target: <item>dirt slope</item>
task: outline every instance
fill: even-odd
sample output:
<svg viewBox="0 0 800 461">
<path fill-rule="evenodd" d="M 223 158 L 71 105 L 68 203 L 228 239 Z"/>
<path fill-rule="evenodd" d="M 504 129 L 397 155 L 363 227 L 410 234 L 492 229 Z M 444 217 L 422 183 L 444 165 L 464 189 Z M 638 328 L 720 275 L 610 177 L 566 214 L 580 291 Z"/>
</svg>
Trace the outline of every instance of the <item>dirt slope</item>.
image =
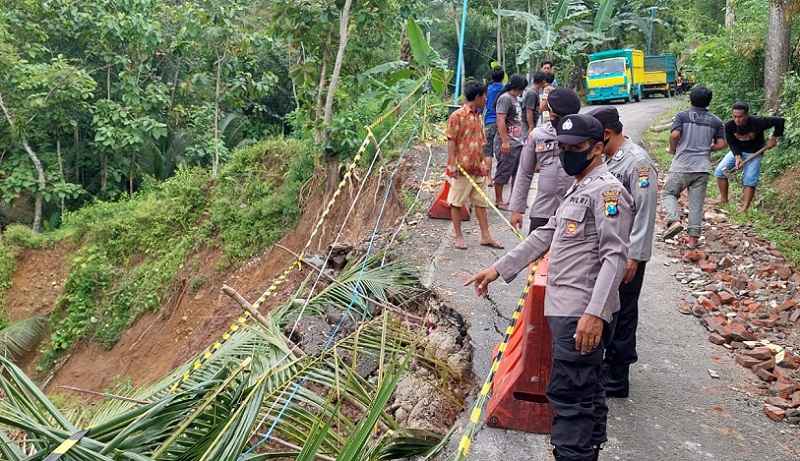
<svg viewBox="0 0 800 461">
<path fill-rule="evenodd" d="M 189 255 L 189 260 L 197 256 L 200 262 L 199 273 L 183 269 L 169 300 L 160 312 L 145 313 L 125 332 L 113 349 L 107 351 L 95 343 L 82 342 L 73 347 L 52 376 L 44 381 L 48 393 L 63 392 L 60 386 L 66 385 L 99 392 L 112 387 L 117 379 L 129 379 L 132 385 L 140 385 L 158 379 L 202 351 L 222 334 L 242 311 L 219 291 L 223 283 L 230 285 L 251 301 L 256 300 L 295 257 L 274 245 L 268 252 L 248 261 L 240 267 L 221 273 L 214 267 L 225 257 L 216 249 L 204 248 L 196 255 Z M 28 250 L 19 256 L 12 286 L 5 296 L 5 313 L 11 320 L 49 313 L 61 291 L 61 287 L 68 274 L 70 251 L 63 247 L 44 250 Z M 358 243 L 372 228 L 379 212 L 387 181 L 384 173 L 382 181 L 370 179 L 338 243 Z M 314 185 L 306 199 L 307 209 L 297 228 L 288 232 L 279 244 L 296 252 L 301 250 L 321 214 L 325 203 L 321 199 L 321 185 Z M 333 242 L 360 184 L 356 183 L 346 187 L 312 245 L 311 251 L 324 251 Z M 295 271 L 262 308 L 262 312 L 292 294 L 306 273 Z M 390 227 L 403 212 L 398 191 L 402 184 L 402 178 L 394 184 L 382 222 Z M 193 295 L 189 293 L 191 276 L 204 278 L 205 284 Z M 31 356 L 22 365 L 31 377 L 38 357 Z"/>
</svg>

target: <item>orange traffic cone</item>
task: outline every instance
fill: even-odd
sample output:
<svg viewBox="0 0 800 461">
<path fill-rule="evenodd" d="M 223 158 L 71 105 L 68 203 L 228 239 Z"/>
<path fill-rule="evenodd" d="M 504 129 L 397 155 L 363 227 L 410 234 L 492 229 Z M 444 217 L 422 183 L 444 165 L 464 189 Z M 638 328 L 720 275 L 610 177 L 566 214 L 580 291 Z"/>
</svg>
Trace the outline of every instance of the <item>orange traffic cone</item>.
<svg viewBox="0 0 800 461">
<path fill-rule="evenodd" d="M 486 418 L 488 426 L 534 433 L 549 434 L 553 416 L 552 410 L 546 397 L 546 390 L 552 363 L 552 338 L 547 321 L 544 315 L 544 303 L 547 267 L 547 258 L 540 260 L 530 289 L 493 381 L 491 397 L 487 406 Z"/>
<path fill-rule="evenodd" d="M 430 218 L 451 220 L 451 208 L 448 203 L 447 199 L 450 188 L 450 183 L 453 179 L 449 171 L 449 160 L 446 169 L 445 168 L 446 177 L 441 189 L 436 199 L 428 211 L 427 214 Z M 466 221 L 470 219 L 470 214 L 469 209 L 466 204 L 461 207 L 461 220 Z"/>
</svg>

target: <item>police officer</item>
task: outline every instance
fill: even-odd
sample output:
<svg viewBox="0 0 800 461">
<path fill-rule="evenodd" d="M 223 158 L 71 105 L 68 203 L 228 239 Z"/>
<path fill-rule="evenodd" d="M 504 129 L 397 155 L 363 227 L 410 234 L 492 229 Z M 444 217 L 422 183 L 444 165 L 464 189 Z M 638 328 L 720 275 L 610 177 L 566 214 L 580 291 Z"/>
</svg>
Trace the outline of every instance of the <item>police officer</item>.
<svg viewBox="0 0 800 461">
<path fill-rule="evenodd" d="M 475 283 L 477 296 L 487 296 L 489 284 L 500 276 L 508 283 L 523 269 L 550 250 L 550 256 L 544 309 L 553 337 L 553 360 L 547 396 L 555 414 L 551 429 L 551 441 L 556 461 L 597 461 L 602 444 L 606 441 L 606 423 L 608 410 L 603 389 L 599 382 L 604 349 L 612 337 L 616 312 L 620 309 L 618 288 L 627 264 L 627 254 L 634 209 L 631 197 L 602 160 L 603 127 L 594 117 L 577 114 L 563 117 L 558 123 L 556 140 L 561 146 L 560 160 L 565 172 L 575 178 L 562 203 L 546 225 L 535 230 L 519 245 L 490 267 L 482 270 L 466 282 L 465 286 Z"/>
<path fill-rule="evenodd" d="M 530 211 L 530 219 L 529 232 L 546 224 L 560 204 L 567 190 L 573 182 L 573 178 L 566 174 L 560 164 L 555 124 L 562 116 L 577 114 L 582 106 L 579 97 L 572 89 L 562 87 L 553 89 L 550 93 L 548 102 L 554 122 L 537 127 L 531 133 L 522 151 L 514 187 L 512 191 L 509 206 L 512 211 L 511 224 L 521 231 L 522 225 L 522 217 L 526 210 L 529 190 L 537 162 L 540 167 L 536 197 Z"/>
<path fill-rule="evenodd" d="M 617 109 L 612 106 L 602 106 L 587 112 L 602 124 L 604 129 L 603 153 L 606 157 L 609 169 L 631 195 L 636 207 L 630 239 L 627 265 L 622 283 L 619 287 L 620 306 L 613 338 L 606 349 L 601 379 L 607 397 L 627 398 L 629 394 L 629 366 L 638 360 L 636 349 L 636 333 L 638 321 L 638 303 L 644 276 L 646 263 L 650 260 L 657 205 L 657 195 L 658 173 L 651 157 L 646 151 L 623 134 L 623 127 Z"/>
</svg>

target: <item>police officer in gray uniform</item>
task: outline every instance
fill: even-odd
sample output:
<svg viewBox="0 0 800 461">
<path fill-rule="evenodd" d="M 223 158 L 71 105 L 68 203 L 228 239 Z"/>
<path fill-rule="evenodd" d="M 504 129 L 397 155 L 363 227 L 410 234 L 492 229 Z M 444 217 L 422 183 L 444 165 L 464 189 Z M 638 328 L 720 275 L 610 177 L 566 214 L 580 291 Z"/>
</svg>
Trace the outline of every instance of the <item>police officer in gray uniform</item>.
<svg viewBox="0 0 800 461">
<path fill-rule="evenodd" d="M 531 133 L 522 151 L 514 186 L 509 203 L 509 208 L 512 212 L 511 224 L 521 231 L 522 225 L 522 217 L 526 210 L 529 190 L 537 162 L 540 168 L 535 201 L 531 207 L 529 233 L 546 224 L 560 204 L 567 190 L 573 182 L 573 178 L 566 174 L 560 164 L 555 124 L 562 116 L 577 114 L 581 107 L 580 99 L 572 89 L 561 87 L 551 90 L 548 101 L 553 122 L 535 128 Z"/>
<path fill-rule="evenodd" d="M 638 322 L 638 302 L 642 286 L 646 264 L 651 255 L 657 205 L 658 172 L 652 159 L 646 151 L 623 134 L 622 130 L 623 126 L 616 108 L 612 106 L 602 106 L 587 112 L 603 124 L 604 130 L 603 153 L 606 157 L 608 168 L 623 185 L 633 198 L 636 208 L 630 240 L 627 265 L 622 283 L 619 287 L 620 306 L 613 338 L 606 349 L 601 379 L 607 397 L 627 398 L 629 394 L 629 382 L 628 378 L 630 365 L 638 360 L 636 349 L 636 333 Z"/>
<path fill-rule="evenodd" d="M 556 140 L 561 146 L 560 160 L 566 172 L 575 178 L 562 203 L 546 225 L 535 230 L 519 245 L 490 267 L 482 270 L 466 282 L 465 286 L 475 283 L 477 296 L 487 296 L 489 283 L 501 276 L 508 283 L 523 269 L 550 250 L 550 254 L 544 309 L 553 337 L 553 360 L 547 396 L 555 414 L 551 429 L 551 441 L 556 461 L 597 461 L 602 444 L 606 441 L 606 423 L 608 410 L 603 389 L 599 382 L 604 350 L 613 335 L 615 315 L 619 309 L 619 286 L 627 264 L 629 238 L 635 210 L 631 196 L 609 170 L 602 160 L 603 127 L 594 117 L 576 114 L 564 117 L 558 123 Z"/>
</svg>

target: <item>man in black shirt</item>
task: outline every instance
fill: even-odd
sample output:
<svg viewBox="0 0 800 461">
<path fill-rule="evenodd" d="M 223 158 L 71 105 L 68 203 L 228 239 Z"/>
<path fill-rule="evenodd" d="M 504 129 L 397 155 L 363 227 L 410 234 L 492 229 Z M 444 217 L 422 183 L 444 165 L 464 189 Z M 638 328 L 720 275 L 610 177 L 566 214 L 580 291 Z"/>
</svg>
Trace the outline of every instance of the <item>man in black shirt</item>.
<svg viewBox="0 0 800 461">
<path fill-rule="evenodd" d="M 725 124 L 725 134 L 730 150 L 717 167 L 714 173 L 716 177 L 720 195 L 719 206 L 728 202 L 728 180 L 722 169 L 730 170 L 744 168 L 743 173 L 744 195 L 742 207 L 738 213 L 746 213 L 754 197 L 756 187 L 759 181 L 761 156 L 755 158 L 743 165 L 744 161 L 766 145 L 767 150 L 772 149 L 777 144 L 777 137 L 783 136 L 785 120 L 780 117 L 749 116 L 749 105 L 743 102 L 737 102 L 732 107 L 732 119 Z M 774 129 L 771 137 L 766 143 L 764 132 L 770 128 Z"/>
</svg>

